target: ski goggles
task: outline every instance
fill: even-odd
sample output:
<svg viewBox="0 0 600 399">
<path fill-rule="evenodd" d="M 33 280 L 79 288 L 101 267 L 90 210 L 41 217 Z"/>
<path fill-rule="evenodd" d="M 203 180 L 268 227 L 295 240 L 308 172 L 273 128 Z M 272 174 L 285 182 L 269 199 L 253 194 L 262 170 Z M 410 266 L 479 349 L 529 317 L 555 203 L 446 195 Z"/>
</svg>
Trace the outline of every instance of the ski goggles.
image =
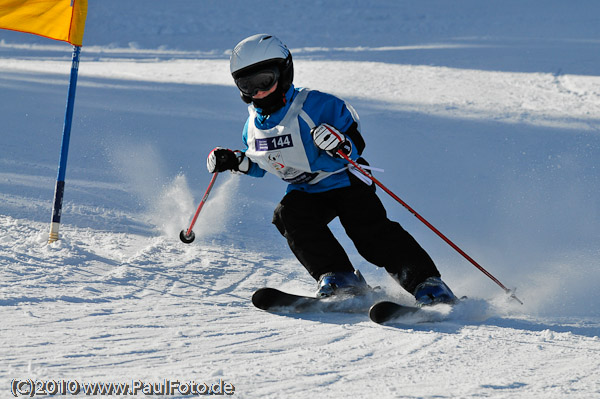
<svg viewBox="0 0 600 399">
<path fill-rule="evenodd" d="M 254 73 L 236 78 L 235 81 L 237 87 L 242 93 L 253 98 L 259 91 L 267 91 L 273 87 L 278 80 L 280 75 L 279 69 L 276 65 L 272 67 L 260 70 Z"/>
</svg>

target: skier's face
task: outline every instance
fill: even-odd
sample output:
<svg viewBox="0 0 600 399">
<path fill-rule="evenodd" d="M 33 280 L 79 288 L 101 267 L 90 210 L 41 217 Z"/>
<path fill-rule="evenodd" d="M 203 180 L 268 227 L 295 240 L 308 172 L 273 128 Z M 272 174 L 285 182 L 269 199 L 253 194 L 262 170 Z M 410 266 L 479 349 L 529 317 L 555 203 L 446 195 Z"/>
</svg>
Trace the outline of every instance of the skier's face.
<svg viewBox="0 0 600 399">
<path fill-rule="evenodd" d="M 277 89 L 278 83 L 279 82 L 275 82 L 275 83 L 269 90 L 263 91 L 258 91 L 257 94 L 252 97 L 254 99 L 262 99 L 264 98 L 275 91 Z"/>
</svg>

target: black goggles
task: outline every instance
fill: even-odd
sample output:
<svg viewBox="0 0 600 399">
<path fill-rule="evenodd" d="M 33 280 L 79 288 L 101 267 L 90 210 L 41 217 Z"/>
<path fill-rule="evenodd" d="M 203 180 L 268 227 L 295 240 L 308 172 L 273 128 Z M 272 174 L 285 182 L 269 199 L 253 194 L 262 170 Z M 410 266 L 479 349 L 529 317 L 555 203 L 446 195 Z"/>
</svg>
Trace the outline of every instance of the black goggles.
<svg viewBox="0 0 600 399">
<path fill-rule="evenodd" d="M 279 68 L 275 66 L 271 67 L 272 68 L 263 69 L 251 74 L 242 76 L 235 79 L 236 87 L 244 94 L 251 97 L 255 96 L 260 91 L 266 91 L 272 88 L 278 80 L 280 75 Z"/>
</svg>

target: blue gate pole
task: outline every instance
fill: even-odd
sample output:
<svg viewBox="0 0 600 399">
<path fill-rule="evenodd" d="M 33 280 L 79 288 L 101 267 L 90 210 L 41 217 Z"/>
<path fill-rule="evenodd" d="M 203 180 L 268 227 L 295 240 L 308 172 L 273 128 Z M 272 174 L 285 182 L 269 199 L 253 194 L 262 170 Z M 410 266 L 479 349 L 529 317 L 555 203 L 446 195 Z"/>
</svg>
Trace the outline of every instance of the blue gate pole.
<svg viewBox="0 0 600 399">
<path fill-rule="evenodd" d="M 59 162 L 58 174 L 56 184 L 53 204 L 51 224 L 48 243 L 53 243 L 59 239 L 59 229 L 62 210 L 67 162 L 68 153 L 74 106 L 80 56 L 81 46 L 74 46 L 73 49 L 69 88 L 65 116 L 64 122 L 60 157 Z"/>
</svg>

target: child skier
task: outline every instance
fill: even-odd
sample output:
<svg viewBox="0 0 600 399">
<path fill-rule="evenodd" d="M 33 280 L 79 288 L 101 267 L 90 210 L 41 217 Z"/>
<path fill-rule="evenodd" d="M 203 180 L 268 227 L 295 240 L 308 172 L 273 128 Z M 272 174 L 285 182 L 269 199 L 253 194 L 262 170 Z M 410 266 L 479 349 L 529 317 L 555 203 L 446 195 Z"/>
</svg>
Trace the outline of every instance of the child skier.
<svg viewBox="0 0 600 399">
<path fill-rule="evenodd" d="M 294 86 L 292 82 L 294 73 L 291 51 L 277 38 L 264 33 L 245 38 L 234 48 L 230 60 L 230 71 L 244 101 L 249 104 L 249 117 L 243 129 L 242 139 L 246 148 L 241 151 L 216 147 L 207 157 L 207 169 L 211 173 L 229 170 L 260 178 L 269 171 L 288 183 L 286 194 L 274 211 L 273 223 L 286 239 L 292 251 L 300 262 L 318 283 L 317 296 L 324 297 L 347 291 L 359 293 L 369 289 L 366 281 L 353 266 L 344 250 L 327 226 L 337 216 L 359 252 L 367 261 L 385 269 L 404 289 L 415 296 L 418 305 L 426 305 L 440 302 L 451 303 L 457 300 L 448 286 L 441 280 L 439 272 L 431 258 L 412 236 L 397 223 L 389 220 L 370 180 L 361 174 L 337 153 L 339 149 L 353 160 L 366 164 L 360 156 L 365 147 L 358 116 L 351 106 L 333 95 Z"/>
</svg>

